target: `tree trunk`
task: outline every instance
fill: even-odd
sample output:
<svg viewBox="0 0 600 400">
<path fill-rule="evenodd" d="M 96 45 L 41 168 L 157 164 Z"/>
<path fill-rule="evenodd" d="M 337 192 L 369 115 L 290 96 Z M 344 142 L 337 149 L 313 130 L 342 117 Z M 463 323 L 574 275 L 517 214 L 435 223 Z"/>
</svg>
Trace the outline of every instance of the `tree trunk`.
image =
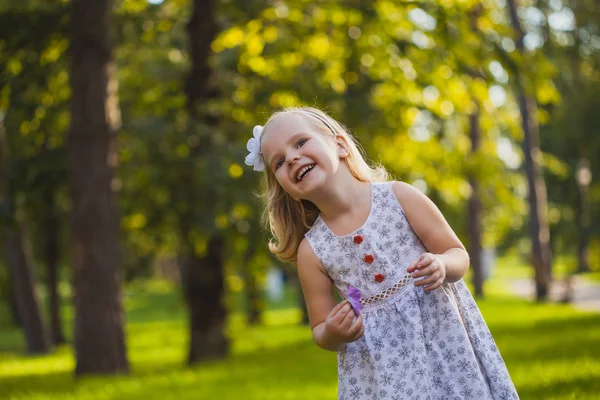
<svg viewBox="0 0 600 400">
<path fill-rule="evenodd" d="M 190 346 L 188 356 L 188 364 L 223 358 L 228 353 L 229 343 L 224 334 L 226 319 L 226 310 L 222 302 L 224 284 L 223 261 L 223 239 L 218 236 L 213 236 L 208 243 L 207 255 L 199 258 L 192 247 L 185 258 L 185 295 L 190 314 Z"/>
<path fill-rule="evenodd" d="M 262 321 L 262 317 L 264 306 L 264 300 L 259 287 L 256 277 L 256 272 L 249 267 L 250 262 L 246 262 L 246 280 L 247 302 L 247 321 L 249 325 L 259 325 Z"/>
<path fill-rule="evenodd" d="M 473 273 L 473 284 L 476 297 L 483 297 L 483 271 L 481 241 L 482 232 L 481 225 L 481 205 L 479 189 L 479 183 L 473 172 L 469 176 L 469 180 L 472 190 L 468 205 L 469 213 L 469 230 L 470 244 L 469 246 L 470 260 Z M 471 148 L 471 154 L 475 155 L 480 147 L 481 135 L 479 121 L 479 108 L 469 115 Z"/>
<path fill-rule="evenodd" d="M 476 297 L 482 298 L 484 294 L 483 289 L 482 240 L 482 228 L 481 223 L 482 215 L 479 182 L 475 173 L 472 171 L 468 174 L 468 178 L 472 191 L 468 202 L 469 228 L 469 246 L 470 262 L 473 273 L 472 280 Z M 474 156 L 478 154 L 481 144 L 480 109 L 474 97 L 475 110 L 469 115 L 469 133 L 471 145 L 471 154 Z M 482 7 L 480 3 L 476 3 L 469 13 L 470 30 L 477 35 L 481 35 L 478 28 L 478 20 L 482 11 Z M 474 69 L 469 71 L 469 75 L 474 79 L 481 77 L 481 73 Z"/>
<path fill-rule="evenodd" d="M 7 301 L 8 301 L 12 319 L 14 325 L 21 328 L 23 327 L 23 320 L 20 314 L 17 305 L 16 293 L 10 282 L 9 284 L 8 297 Z M 9 272 L 10 274 L 10 269 Z"/>
<path fill-rule="evenodd" d="M 124 320 L 122 304 L 119 246 L 119 231 L 116 199 L 112 187 L 114 171 L 117 162 L 116 143 L 116 131 L 119 121 L 116 81 L 109 36 L 111 7 L 111 2 L 107 0 L 90 2 L 75 0 L 72 3 L 71 64 L 71 124 L 68 144 L 69 158 L 69 177 L 71 204 L 70 217 L 75 319 L 74 324 L 74 345 L 77 376 L 94 373 L 120 373 L 129 370 L 125 351 Z"/>
<path fill-rule="evenodd" d="M 214 0 L 194 0 L 191 19 L 188 24 L 188 33 L 190 49 L 191 66 L 191 70 L 185 85 L 185 89 L 188 101 L 187 105 L 189 114 L 196 117 L 196 109 L 203 101 L 207 101 L 210 95 L 209 81 L 212 73 L 209 61 L 209 57 L 212 53 L 211 48 L 211 44 L 217 32 L 214 10 Z"/>
<path fill-rule="evenodd" d="M 53 189 L 49 189 L 46 200 L 47 212 L 46 220 L 44 226 L 44 235 L 45 239 L 44 248 L 44 253 L 47 269 L 47 288 L 49 299 L 50 328 L 52 344 L 57 345 L 65 343 L 65 338 L 62 331 L 62 325 L 60 311 L 60 297 L 58 289 L 59 279 L 59 272 L 58 268 L 59 260 L 59 245 L 58 241 L 59 233 L 59 218 L 57 214 L 56 206 Z"/>
<path fill-rule="evenodd" d="M 251 265 L 251 261 L 256 251 L 261 236 L 258 229 L 252 228 L 247 236 L 248 246 L 244 256 L 243 274 L 245 279 L 245 283 L 247 298 L 247 320 L 249 325 L 259 325 L 262 321 L 262 315 L 264 307 L 264 300 L 261 294 L 261 291 L 257 281 L 257 271 L 254 270 Z M 251 226 L 258 227 L 259 225 L 259 220 Z"/>
<path fill-rule="evenodd" d="M 586 157 L 582 157 L 580 161 L 576 172 L 578 175 L 578 205 L 577 209 L 578 245 L 578 273 L 590 272 L 589 255 L 590 227 L 590 209 L 589 186 L 591 180 L 590 163 Z"/>
<path fill-rule="evenodd" d="M 537 106 L 535 99 L 527 94 L 524 79 L 517 66 L 514 71 L 516 78 L 515 86 L 521 115 L 524 138 L 523 143 L 523 149 L 528 186 L 528 196 L 530 215 L 529 227 L 532 250 L 532 260 L 535 272 L 536 290 L 536 297 L 539 302 L 547 299 L 551 275 L 551 264 L 550 237 L 547 216 L 547 199 L 546 188 L 541 168 L 542 156 L 539 144 L 539 129 L 536 116 Z M 525 53 L 523 41 L 524 33 L 518 18 L 516 0 L 507 0 L 509 15 L 516 39 L 516 47 L 521 54 Z"/>
<path fill-rule="evenodd" d="M 24 248 L 19 224 L 15 217 L 14 204 L 14 198 L 9 180 L 8 145 L 5 135 L 4 120 L 4 115 L 0 115 L 0 230 L 0 239 L 6 240 L 4 244 L 7 260 L 10 283 L 9 284 L 9 301 L 12 315 L 16 325 L 23 327 L 25 335 L 26 352 L 33 354 L 45 353 L 49 351 L 49 344 L 46 337 L 38 299 L 33 271 Z"/>
<path fill-rule="evenodd" d="M 184 287 L 190 315 L 190 343 L 188 365 L 211 359 L 223 358 L 228 352 L 228 340 L 225 335 L 226 308 L 221 304 L 224 293 L 224 258 L 223 253 L 224 239 L 216 232 L 211 232 L 208 241 L 207 255 L 201 258 L 197 255 L 190 233 L 193 226 L 199 225 L 199 218 L 205 217 L 214 222 L 213 206 L 204 203 L 204 215 L 198 216 L 195 211 L 196 204 L 194 188 L 188 185 L 179 189 L 184 191 L 183 198 L 188 199 L 187 210 L 181 216 L 182 234 L 181 239 L 184 252 Z M 209 126 L 216 124 L 216 120 L 205 114 L 201 116 L 197 107 L 206 103 L 212 95 L 209 83 L 212 71 L 209 62 L 211 51 L 211 45 L 216 33 L 216 24 L 213 0 L 194 0 L 192 14 L 188 26 L 188 33 L 190 49 L 191 69 L 185 87 L 190 130 L 199 121 Z M 203 134 L 201 144 L 196 147 L 207 153 L 211 148 L 211 138 Z M 193 169 L 186 171 L 187 182 L 195 182 Z M 198 152 L 194 152 L 192 156 L 196 156 Z"/>
<path fill-rule="evenodd" d="M 31 354 L 40 354 L 47 353 L 50 348 L 45 332 L 38 299 L 33 271 L 23 246 L 21 230 L 17 227 L 6 232 L 6 251 L 10 274 L 15 296 L 17 308 L 22 321 L 25 335 L 26 351 Z"/>
</svg>

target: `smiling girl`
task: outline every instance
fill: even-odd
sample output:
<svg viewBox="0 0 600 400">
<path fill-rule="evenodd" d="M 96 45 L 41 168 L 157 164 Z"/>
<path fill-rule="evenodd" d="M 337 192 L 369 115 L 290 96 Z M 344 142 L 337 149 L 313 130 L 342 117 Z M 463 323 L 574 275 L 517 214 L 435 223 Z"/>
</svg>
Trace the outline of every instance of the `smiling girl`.
<svg viewBox="0 0 600 400">
<path fill-rule="evenodd" d="M 463 245 L 433 202 L 408 183 L 388 181 L 386 171 L 367 164 L 352 137 L 339 123 L 317 108 L 304 107 L 275 112 L 263 127 L 254 127 L 254 137 L 249 142 L 246 163 L 259 171 L 267 171 L 267 216 L 273 239 L 269 248 L 278 257 L 297 266 L 315 343 L 324 349 L 338 352 L 338 399 L 519 399 L 500 354 L 475 302 L 462 279 L 469 265 L 469 257 Z M 336 305 L 334 287 L 346 299 Z"/>
</svg>

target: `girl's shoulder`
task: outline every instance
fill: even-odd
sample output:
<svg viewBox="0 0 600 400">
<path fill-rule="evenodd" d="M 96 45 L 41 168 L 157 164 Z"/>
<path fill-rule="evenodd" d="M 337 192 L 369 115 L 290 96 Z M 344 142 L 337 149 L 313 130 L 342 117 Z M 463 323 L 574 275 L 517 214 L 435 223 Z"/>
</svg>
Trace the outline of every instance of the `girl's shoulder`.
<svg viewBox="0 0 600 400">
<path fill-rule="evenodd" d="M 412 228 L 428 250 L 435 253 L 442 253 L 451 247 L 461 247 L 462 245 L 437 206 L 427 196 L 414 186 L 404 182 L 392 182 L 391 187 L 402 208 L 407 219 Z"/>
<path fill-rule="evenodd" d="M 432 216 L 439 213 L 437 206 L 422 192 L 414 186 L 408 183 L 401 181 L 389 181 L 390 189 L 395 196 L 401 208 L 411 224 L 415 220 L 428 220 L 427 216 Z"/>
<path fill-rule="evenodd" d="M 403 208 L 406 209 L 406 207 L 411 208 L 420 204 L 426 197 L 422 192 L 412 185 L 402 181 L 389 181 L 388 183 L 391 187 L 391 189 L 397 199 Z"/>
</svg>

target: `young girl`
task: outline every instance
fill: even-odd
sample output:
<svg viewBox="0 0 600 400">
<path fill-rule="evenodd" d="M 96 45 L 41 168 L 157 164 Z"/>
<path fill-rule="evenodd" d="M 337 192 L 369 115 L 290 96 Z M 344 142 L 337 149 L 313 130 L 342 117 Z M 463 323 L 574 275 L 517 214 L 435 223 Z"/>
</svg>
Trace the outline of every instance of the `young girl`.
<svg viewBox="0 0 600 400">
<path fill-rule="evenodd" d="M 257 126 L 248 144 L 246 163 L 259 171 L 266 170 L 268 191 L 267 214 L 274 241 L 270 245 L 271 251 L 281 259 L 296 264 L 308 310 L 314 341 L 322 348 L 338 352 L 339 399 L 479 399 L 519 399 L 500 354 L 475 302 L 462 279 L 469 265 L 469 257 L 464 247 L 435 205 L 422 193 L 406 183 L 386 181 L 386 172 L 381 168 L 372 168 L 365 161 L 352 137 L 340 124 L 318 109 L 303 107 L 275 113 L 263 127 Z M 346 299 L 337 305 L 333 293 L 333 287 Z"/>
</svg>

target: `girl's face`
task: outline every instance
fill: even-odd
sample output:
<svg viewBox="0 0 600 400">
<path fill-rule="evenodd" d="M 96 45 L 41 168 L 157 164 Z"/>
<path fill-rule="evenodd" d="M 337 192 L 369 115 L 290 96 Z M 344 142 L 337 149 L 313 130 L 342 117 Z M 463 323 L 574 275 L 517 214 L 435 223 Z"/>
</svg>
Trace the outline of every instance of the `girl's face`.
<svg viewBox="0 0 600 400">
<path fill-rule="evenodd" d="M 338 170 L 340 159 L 346 155 L 343 146 L 331 135 L 321 133 L 307 118 L 297 114 L 292 113 L 277 118 L 270 122 L 261 141 L 261 148 L 266 168 L 270 169 L 283 189 L 295 199 L 308 199 L 314 190 L 324 186 Z"/>
</svg>

